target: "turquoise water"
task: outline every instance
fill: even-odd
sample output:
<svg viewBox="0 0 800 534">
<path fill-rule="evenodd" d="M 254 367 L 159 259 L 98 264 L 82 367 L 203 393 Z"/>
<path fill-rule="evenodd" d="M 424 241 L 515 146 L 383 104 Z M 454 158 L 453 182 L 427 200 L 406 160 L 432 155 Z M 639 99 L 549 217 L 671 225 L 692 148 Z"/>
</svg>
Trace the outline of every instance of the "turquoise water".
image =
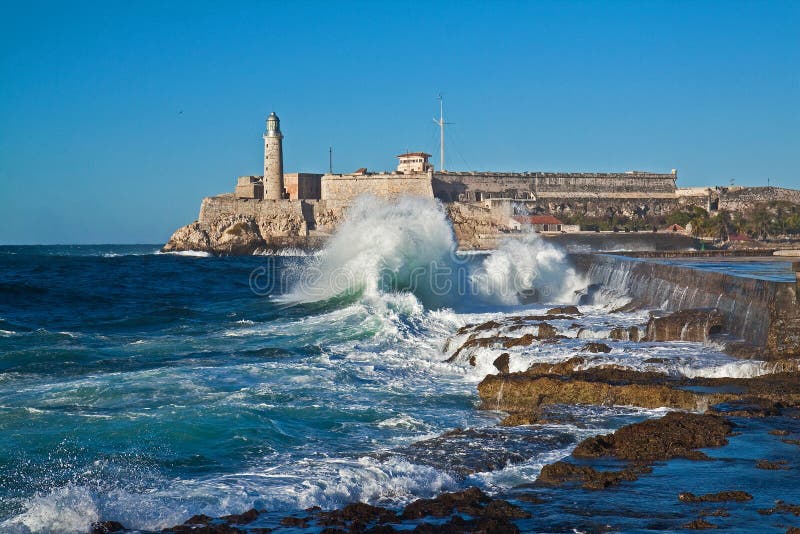
<svg viewBox="0 0 800 534">
<path fill-rule="evenodd" d="M 0 532 L 85 532 L 92 520 L 118 520 L 130 528 L 155 529 L 181 523 L 194 514 L 223 515 L 258 507 L 279 515 L 317 505 L 330 509 L 358 500 L 391 506 L 476 484 L 494 494 L 506 494 L 533 481 L 542 465 L 562 457 L 581 439 L 661 412 L 621 408 L 566 407 L 565 424 L 507 429 L 495 426 L 502 414 L 477 410 L 476 386 L 497 356 L 488 349 L 477 351 L 475 367 L 465 360 L 446 364 L 448 340 L 462 325 L 516 314 L 543 313 L 548 303 L 522 305 L 504 295 L 490 300 L 477 293 L 439 295 L 427 288 L 410 287 L 402 269 L 395 269 L 381 283 L 320 301 L 296 299 L 297 279 L 313 267 L 327 269 L 325 262 L 310 256 L 218 258 L 156 253 L 157 245 L 110 246 L 0 247 Z M 733 362 L 712 348 L 683 343 L 660 345 L 620 343 L 603 359 L 640 368 L 651 358 L 668 358 L 667 372 L 718 375 L 759 372 L 758 362 Z M 495 287 L 508 273 L 517 274 L 523 258 L 536 257 L 538 277 L 565 289 L 580 285 L 557 252 L 532 242 L 511 244 L 496 254 L 456 259 L 471 269 L 480 264 L 487 270 L 472 281 L 478 288 Z M 512 371 L 536 361 L 559 361 L 573 356 L 588 337 L 606 338 L 610 325 L 607 310 L 619 303 L 583 308 L 583 330 L 561 344 L 511 350 Z M 574 516 L 553 509 L 545 522 L 555 528 Z M 644 314 L 616 314 L 613 324 L 641 324 Z M 450 440 L 437 437 L 457 427 L 469 430 Z M 366 266 L 371 256 L 341 254 Z M 553 323 L 568 334 L 573 320 Z M 398 251 L 390 247 L 381 253 L 385 259 Z"/>
</svg>

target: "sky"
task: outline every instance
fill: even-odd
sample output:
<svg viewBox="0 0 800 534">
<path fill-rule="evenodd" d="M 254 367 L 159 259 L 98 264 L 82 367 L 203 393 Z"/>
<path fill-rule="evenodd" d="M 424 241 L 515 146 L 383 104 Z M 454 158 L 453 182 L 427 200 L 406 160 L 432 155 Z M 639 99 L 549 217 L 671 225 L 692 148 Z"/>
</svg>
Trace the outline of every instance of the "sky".
<svg viewBox="0 0 800 534">
<path fill-rule="evenodd" d="M 678 170 L 678 186 L 767 185 L 800 188 L 800 2 L 605 1 L 575 2 L 352 2 L 302 1 L 34 2 L 4 2 L 0 8 L 0 244 L 109 243 L 163 243 L 176 228 L 196 220 L 202 197 L 234 190 L 236 176 L 262 173 L 264 119 L 273 110 L 281 117 L 286 172 L 327 172 L 330 146 L 336 172 L 394 169 L 396 155 L 407 150 L 431 152 L 438 167 L 437 95 L 444 95 L 448 170 L 573 171 Z"/>
</svg>

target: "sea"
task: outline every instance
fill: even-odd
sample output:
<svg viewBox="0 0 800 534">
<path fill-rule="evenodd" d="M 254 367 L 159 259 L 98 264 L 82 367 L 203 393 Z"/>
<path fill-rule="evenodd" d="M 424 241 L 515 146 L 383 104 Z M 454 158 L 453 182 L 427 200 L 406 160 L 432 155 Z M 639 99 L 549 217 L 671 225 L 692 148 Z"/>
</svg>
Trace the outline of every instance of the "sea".
<svg viewBox="0 0 800 534">
<path fill-rule="evenodd" d="M 504 414 L 478 409 L 477 383 L 494 369 L 495 350 L 480 347 L 448 364 L 463 325 L 518 315 L 543 313 L 550 305 L 578 303 L 587 285 L 571 267 L 564 251 L 533 236 L 508 240 L 495 251 L 461 255 L 440 204 L 406 199 L 396 203 L 360 202 L 323 250 L 313 253 L 291 250 L 249 257 L 215 257 L 195 252 L 161 254 L 157 245 L 0 246 L 0 532 L 85 532 L 95 520 L 114 520 L 134 529 L 157 529 L 180 524 L 195 513 L 218 517 L 255 508 L 286 514 L 316 506 L 329 510 L 357 500 L 397 508 L 415 499 L 473 486 L 497 495 L 532 482 L 543 465 L 566 456 L 581 439 L 665 412 L 621 407 L 565 407 L 570 413 L 565 423 L 513 428 L 496 426 Z M 612 363 L 691 376 L 753 376 L 766 372 L 763 362 L 732 360 L 713 345 L 680 342 L 658 344 L 617 342 L 611 353 L 597 356 L 593 364 Z M 586 339 L 604 340 L 613 326 L 642 325 L 647 312 L 608 313 L 626 302 L 625 295 L 609 294 L 581 306 L 580 328 L 570 320 L 551 321 L 570 340 L 511 350 L 512 372 L 539 361 L 558 362 L 573 356 Z"/>
</svg>

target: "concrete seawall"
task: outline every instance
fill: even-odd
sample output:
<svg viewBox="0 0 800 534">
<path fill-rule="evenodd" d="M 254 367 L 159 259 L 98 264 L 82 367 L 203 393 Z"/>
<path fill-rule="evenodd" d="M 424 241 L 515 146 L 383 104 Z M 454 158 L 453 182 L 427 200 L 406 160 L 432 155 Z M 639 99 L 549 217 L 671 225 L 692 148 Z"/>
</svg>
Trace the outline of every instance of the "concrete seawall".
<svg viewBox="0 0 800 534">
<path fill-rule="evenodd" d="M 717 308 L 725 318 L 727 332 L 763 350 L 763 358 L 776 359 L 800 355 L 800 293 L 797 282 L 777 282 L 708 271 L 682 266 L 670 265 L 621 256 L 608 255 L 574 254 L 572 259 L 576 267 L 589 278 L 590 283 L 625 292 L 645 306 L 668 311 L 696 308 Z"/>
</svg>

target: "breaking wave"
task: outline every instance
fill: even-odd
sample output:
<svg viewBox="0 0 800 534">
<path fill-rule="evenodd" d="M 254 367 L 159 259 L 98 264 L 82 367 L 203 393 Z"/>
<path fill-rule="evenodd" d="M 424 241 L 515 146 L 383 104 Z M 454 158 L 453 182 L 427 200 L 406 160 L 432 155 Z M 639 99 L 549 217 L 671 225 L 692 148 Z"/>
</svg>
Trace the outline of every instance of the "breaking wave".
<svg viewBox="0 0 800 534">
<path fill-rule="evenodd" d="M 288 298 L 300 302 L 324 301 L 351 295 L 372 298 L 391 292 L 411 292 L 428 308 L 454 307 L 459 308 L 492 305 L 517 305 L 524 301 L 575 302 L 578 293 L 586 284 L 569 265 L 564 251 L 545 242 L 535 234 L 529 234 L 519 239 L 506 239 L 497 250 L 483 255 L 458 255 L 453 231 L 441 203 L 430 199 L 404 197 L 392 202 L 369 196 L 361 196 L 351 207 L 345 220 L 321 252 L 309 262 Z"/>
</svg>

